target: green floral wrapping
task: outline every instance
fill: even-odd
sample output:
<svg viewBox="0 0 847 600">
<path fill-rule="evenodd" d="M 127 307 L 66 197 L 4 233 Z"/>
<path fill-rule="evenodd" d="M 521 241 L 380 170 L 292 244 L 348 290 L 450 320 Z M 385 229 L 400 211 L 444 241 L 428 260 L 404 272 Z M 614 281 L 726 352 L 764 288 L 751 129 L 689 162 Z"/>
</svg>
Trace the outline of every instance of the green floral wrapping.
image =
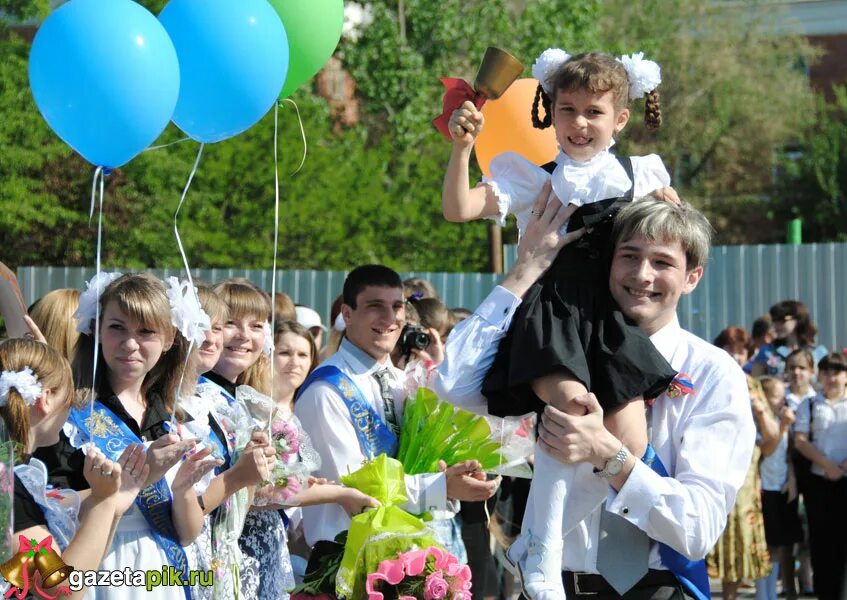
<svg viewBox="0 0 847 600">
<path fill-rule="evenodd" d="M 505 462 L 501 454 L 501 444 L 493 440 L 491 428 L 486 419 L 471 412 L 440 401 L 434 392 L 426 388 L 419 388 L 414 398 L 407 400 L 404 409 L 402 428 L 397 457 L 408 474 L 437 473 L 439 461 L 443 459 L 448 466 L 466 460 L 478 460 L 482 465 L 483 470 L 490 470 Z"/>
<path fill-rule="evenodd" d="M 343 484 L 357 489 L 377 499 L 382 504 L 379 508 L 354 516 L 351 521 L 343 556 L 336 580 L 336 593 L 339 598 L 357 599 L 367 597 L 365 586 L 367 575 L 377 569 L 381 561 L 396 556 L 401 552 L 433 546 L 439 546 L 432 531 L 427 528 L 420 519 L 398 508 L 407 501 L 404 469 L 400 462 L 382 454 L 352 474 L 340 477 Z"/>
</svg>

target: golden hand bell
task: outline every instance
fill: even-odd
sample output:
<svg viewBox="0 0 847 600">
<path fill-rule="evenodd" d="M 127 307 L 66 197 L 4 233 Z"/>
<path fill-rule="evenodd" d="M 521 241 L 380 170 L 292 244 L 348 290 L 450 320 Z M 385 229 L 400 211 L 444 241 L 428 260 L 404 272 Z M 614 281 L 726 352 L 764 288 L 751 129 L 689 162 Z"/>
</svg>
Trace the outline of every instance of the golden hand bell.
<svg viewBox="0 0 847 600">
<path fill-rule="evenodd" d="M 488 47 L 479 68 L 474 84 L 475 91 L 489 100 L 497 100 L 523 72 L 524 66 L 519 60 L 507 52 L 495 47 Z"/>
<path fill-rule="evenodd" d="M 24 572 L 27 571 L 27 580 L 32 583 L 36 567 L 34 562 L 27 552 L 19 552 L 0 566 L 0 573 L 9 584 L 17 588 L 24 589 L 25 585 L 25 581 Z"/>
<path fill-rule="evenodd" d="M 69 577 L 73 570 L 73 566 L 67 566 L 57 552 L 50 548 L 45 552 L 36 553 L 34 560 L 34 565 L 40 574 L 42 582 L 41 587 L 46 589 L 51 588 L 59 584 Z"/>
</svg>

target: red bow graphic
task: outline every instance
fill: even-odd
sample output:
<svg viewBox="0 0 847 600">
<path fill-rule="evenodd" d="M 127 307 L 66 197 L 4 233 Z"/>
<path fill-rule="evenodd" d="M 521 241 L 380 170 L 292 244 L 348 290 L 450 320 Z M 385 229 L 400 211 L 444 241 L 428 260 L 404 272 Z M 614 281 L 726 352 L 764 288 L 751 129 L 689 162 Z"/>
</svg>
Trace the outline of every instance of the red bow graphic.
<svg viewBox="0 0 847 600">
<path fill-rule="evenodd" d="M 24 552 L 29 554 L 30 558 L 34 557 L 38 553 L 46 554 L 48 551 L 52 551 L 52 543 L 53 539 L 52 536 L 48 536 L 35 546 L 31 545 L 36 543 L 36 539 L 29 539 L 20 534 L 19 539 L 20 552 Z"/>
</svg>

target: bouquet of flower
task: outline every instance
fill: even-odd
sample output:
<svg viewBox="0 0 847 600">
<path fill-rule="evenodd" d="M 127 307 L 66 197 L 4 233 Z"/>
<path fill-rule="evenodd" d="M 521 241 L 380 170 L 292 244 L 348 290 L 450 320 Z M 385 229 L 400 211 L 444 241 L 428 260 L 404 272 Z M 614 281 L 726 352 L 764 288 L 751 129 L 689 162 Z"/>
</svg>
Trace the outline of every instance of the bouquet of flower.
<svg viewBox="0 0 847 600">
<path fill-rule="evenodd" d="M 391 599 L 406 600 L 471 600 L 471 571 L 467 565 L 462 565 L 456 557 L 437 547 L 432 546 L 425 549 L 411 551 L 399 554 L 398 558 L 383 560 L 376 571 L 367 576 L 366 589 L 368 600 L 387 600 Z"/>
<path fill-rule="evenodd" d="M 276 451 L 276 462 L 269 481 L 258 489 L 256 493 L 256 504 L 284 504 L 301 491 L 304 477 L 308 476 L 308 470 L 304 470 L 302 463 L 296 462 L 301 445 L 302 433 L 293 422 L 282 419 L 276 419 L 271 426 L 271 443 Z"/>
<path fill-rule="evenodd" d="M 407 400 L 404 409 L 402 431 L 399 442 L 397 457 L 407 474 L 438 473 L 439 461 L 443 460 L 449 466 L 465 460 L 478 460 L 483 470 L 531 478 L 531 471 L 518 469 L 534 450 L 534 441 L 531 436 L 532 426 L 528 430 L 520 417 L 503 419 L 495 417 L 484 417 L 441 401 L 432 390 L 422 387 L 417 389 L 414 397 Z"/>
<path fill-rule="evenodd" d="M 320 468 L 320 457 L 314 449 L 308 436 L 295 416 L 289 413 L 284 415 L 272 399 L 255 391 L 247 386 L 240 386 L 237 390 L 239 398 L 243 398 L 253 418 L 255 426 L 267 430 L 270 421 L 269 434 L 276 453 L 275 465 L 267 481 L 256 489 L 254 505 L 260 506 L 269 504 L 284 505 L 304 487 L 310 474 Z"/>
</svg>

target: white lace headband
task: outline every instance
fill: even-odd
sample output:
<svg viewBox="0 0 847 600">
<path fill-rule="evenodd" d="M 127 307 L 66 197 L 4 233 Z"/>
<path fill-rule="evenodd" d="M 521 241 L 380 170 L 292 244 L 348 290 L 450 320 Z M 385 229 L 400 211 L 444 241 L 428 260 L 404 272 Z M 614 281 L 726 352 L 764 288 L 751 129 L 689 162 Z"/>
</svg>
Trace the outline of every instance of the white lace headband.
<svg viewBox="0 0 847 600">
<path fill-rule="evenodd" d="M 93 276 L 89 282 L 87 282 L 85 291 L 81 293 L 78 307 L 73 317 L 78 320 L 77 327 L 78 332 L 89 335 L 93 333 L 91 326 L 97 315 L 100 297 L 107 286 L 122 275 L 122 273 L 116 272 L 102 272 L 98 275 Z"/>
<path fill-rule="evenodd" d="M 203 309 L 199 301 L 196 288 L 192 289 L 188 280 L 179 281 L 176 277 L 171 276 L 167 280 L 168 289 L 166 290 L 171 310 L 171 319 L 173 324 L 189 342 L 193 341 L 197 348 L 204 343 L 205 334 L 211 327 L 210 317 Z"/>
<path fill-rule="evenodd" d="M 659 65 L 653 61 L 645 60 L 643 51 L 629 55 L 624 55 L 616 59 L 623 65 L 627 73 L 630 84 L 629 95 L 631 99 L 641 98 L 658 87 L 661 82 L 661 73 Z M 552 86 L 550 79 L 557 69 L 571 58 L 570 54 L 561 49 L 555 48 L 549 48 L 538 57 L 532 67 L 532 76 L 539 81 L 547 95 L 552 97 L 553 93 Z"/>
<path fill-rule="evenodd" d="M 27 366 L 22 371 L 3 371 L 0 377 L 0 407 L 8 405 L 9 393 L 12 388 L 16 389 L 26 405 L 30 406 L 34 405 L 36 401 L 42 394 L 42 387 L 31 368 Z"/>
</svg>

